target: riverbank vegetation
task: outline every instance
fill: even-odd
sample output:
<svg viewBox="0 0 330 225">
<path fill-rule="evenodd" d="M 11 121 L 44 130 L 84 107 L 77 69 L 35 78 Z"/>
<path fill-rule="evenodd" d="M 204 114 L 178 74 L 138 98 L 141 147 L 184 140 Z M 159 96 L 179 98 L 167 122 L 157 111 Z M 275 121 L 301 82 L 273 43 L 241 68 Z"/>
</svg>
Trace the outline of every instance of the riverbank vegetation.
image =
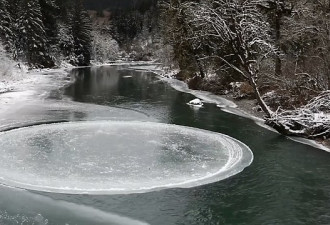
<svg viewBox="0 0 330 225">
<path fill-rule="evenodd" d="M 210 91 L 217 94 L 228 94 L 237 99 L 255 99 L 257 104 L 255 108 L 264 112 L 266 123 L 283 134 L 313 138 L 328 138 L 330 134 L 329 100 L 330 76 L 330 0 L 315 1 L 281 0 L 253 0 L 249 1 L 235 0 L 165 0 L 117 1 L 105 2 L 101 4 L 88 0 L 84 6 L 81 0 L 0 0 L 0 36 L 3 47 L 2 53 L 6 52 L 6 60 L 25 62 L 32 68 L 54 67 L 65 61 L 78 66 L 88 65 L 92 62 L 97 63 L 104 63 L 115 60 L 155 60 L 161 63 L 166 71 L 179 71 L 175 77 L 187 82 L 190 88 Z M 0 71 L 10 71 L 7 67 Z"/>
<path fill-rule="evenodd" d="M 161 6 L 164 20 L 165 36 L 166 43 L 173 48 L 171 54 L 181 72 L 176 77 L 186 80 L 191 88 L 202 89 L 211 89 L 224 93 L 229 90 L 234 90 L 239 98 L 249 97 L 253 94 L 266 117 L 266 123 L 283 134 L 313 138 L 328 138 L 330 134 L 329 117 L 327 116 L 329 109 L 327 102 L 329 101 L 330 69 L 330 1 L 299 1 L 263 0 L 243 1 L 239 0 L 185 1 L 173 0 L 162 2 Z"/>
</svg>

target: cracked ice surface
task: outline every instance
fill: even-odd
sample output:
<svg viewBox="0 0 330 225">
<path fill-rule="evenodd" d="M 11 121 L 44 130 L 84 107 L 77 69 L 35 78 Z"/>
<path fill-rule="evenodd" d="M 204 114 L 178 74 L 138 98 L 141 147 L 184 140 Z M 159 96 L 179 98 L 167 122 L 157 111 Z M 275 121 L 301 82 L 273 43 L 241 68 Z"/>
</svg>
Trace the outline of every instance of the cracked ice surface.
<svg viewBox="0 0 330 225">
<path fill-rule="evenodd" d="M 253 161 L 253 155 L 249 148 L 240 142 L 221 134 L 180 126 L 148 122 L 94 121 L 90 122 L 75 122 L 33 126 L 0 133 L 0 182 L 6 185 L 22 188 L 49 192 L 68 193 L 110 194 L 143 192 L 173 187 L 192 187 L 221 180 L 240 172 Z"/>
</svg>

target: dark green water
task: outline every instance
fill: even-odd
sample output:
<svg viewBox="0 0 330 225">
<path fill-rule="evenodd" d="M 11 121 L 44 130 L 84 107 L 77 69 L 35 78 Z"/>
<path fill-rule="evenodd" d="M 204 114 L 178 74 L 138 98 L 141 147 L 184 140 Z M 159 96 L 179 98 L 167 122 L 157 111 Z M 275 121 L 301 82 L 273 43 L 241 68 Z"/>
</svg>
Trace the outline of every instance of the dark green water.
<svg viewBox="0 0 330 225">
<path fill-rule="evenodd" d="M 228 179 L 215 183 L 188 189 L 169 189 L 149 193 L 122 195 L 73 195 L 42 193 L 34 192 L 31 194 L 75 204 L 81 206 L 113 213 L 143 221 L 153 225 L 244 225 L 303 225 L 330 224 L 330 154 L 306 145 L 300 144 L 258 126 L 251 120 L 223 112 L 213 104 L 205 104 L 203 108 L 196 110 L 185 104 L 196 97 L 189 94 L 179 92 L 150 73 L 131 71 L 121 67 L 99 67 L 73 70 L 72 75 L 76 78 L 76 82 L 64 90 L 64 95 L 70 98 L 74 101 L 99 105 L 114 106 L 139 112 L 158 122 L 194 127 L 227 134 L 245 143 L 252 149 L 255 158 L 252 164 L 242 172 Z M 10 191 L 5 188 L 0 188 L 0 211 L 10 213 L 1 213 L 0 220 L 8 224 L 103 224 L 107 223 L 97 223 L 97 219 L 90 222 L 80 213 L 64 209 L 63 204 L 51 205 L 43 203 L 38 206 L 39 198 L 19 197 L 13 203 L 8 196 L 16 195 L 14 191 Z M 17 217 L 9 214 L 15 210 L 10 207 L 19 207 Z M 28 219 L 30 215 L 37 215 L 41 213 L 43 219 L 34 216 L 32 221 Z M 26 214 L 26 222 L 21 222 Z M 21 198 L 23 203 L 18 203 Z M 34 205 L 29 207 L 30 202 Z M 84 120 L 84 115 L 80 119 Z"/>
</svg>

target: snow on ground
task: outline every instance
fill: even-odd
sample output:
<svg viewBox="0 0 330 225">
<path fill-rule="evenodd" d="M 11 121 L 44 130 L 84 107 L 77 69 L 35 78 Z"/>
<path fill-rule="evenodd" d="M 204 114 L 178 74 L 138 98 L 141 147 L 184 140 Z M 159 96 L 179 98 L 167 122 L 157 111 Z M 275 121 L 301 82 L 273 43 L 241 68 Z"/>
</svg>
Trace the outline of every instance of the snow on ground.
<svg viewBox="0 0 330 225">
<path fill-rule="evenodd" d="M 156 73 L 162 71 L 159 67 L 159 65 L 155 64 L 151 65 L 144 65 L 130 66 L 128 69 L 139 71 L 154 72 Z"/>
<path fill-rule="evenodd" d="M 3 60 L 0 65 L 0 93 L 6 92 L 12 90 L 14 86 L 15 86 L 20 82 L 26 78 L 26 76 L 27 68 L 24 66 L 13 62 L 8 60 L 8 61 L 3 62 Z"/>
<path fill-rule="evenodd" d="M 56 69 L 48 69 L 28 70 L 26 66 L 20 65 L 20 67 L 13 67 L 12 70 L 11 76 L 1 77 L 0 88 L 0 115 L 4 115 L 10 109 L 10 112 L 19 110 L 21 106 L 27 102 L 31 102 L 45 98 L 49 93 L 53 89 L 60 87 L 72 81 L 63 78 L 68 75 L 69 67 L 64 67 Z"/>
<path fill-rule="evenodd" d="M 106 63 L 102 63 L 92 62 L 91 66 L 130 66 L 130 68 L 134 67 L 136 66 L 135 70 L 139 70 L 137 69 L 143 70 L 143 66 L 145 66 L 149 67 L 153 69 L 158 67 L 160 64 L 153 61 L 130 61 L 119 60 L 115 61 L 110 61 Z"/>
</svg>

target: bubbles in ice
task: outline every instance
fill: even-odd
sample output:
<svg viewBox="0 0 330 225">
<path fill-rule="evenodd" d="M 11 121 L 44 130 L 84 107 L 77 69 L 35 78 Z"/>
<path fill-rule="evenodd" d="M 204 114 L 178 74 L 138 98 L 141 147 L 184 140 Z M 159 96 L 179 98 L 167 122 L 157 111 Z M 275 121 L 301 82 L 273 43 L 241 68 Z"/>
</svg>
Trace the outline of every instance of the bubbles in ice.
<svg viewBox="0 0 330 225">
<path fill-rule="evenodd" d="M 174 187 L 191 187 L 221 180 L 240 172 L 252 162 L 253 156 L 249 148 L 240 142 L 222 134 L 191 128 L 173 125 L 145 122 L 94 121 L 56 124 L 35 126 L 0 133 L 0 181 L 6 185 L 35 190 L 51 192 L 68 193 L 110 194 L 121 193 L 135 193 Z"/>
</svg>

